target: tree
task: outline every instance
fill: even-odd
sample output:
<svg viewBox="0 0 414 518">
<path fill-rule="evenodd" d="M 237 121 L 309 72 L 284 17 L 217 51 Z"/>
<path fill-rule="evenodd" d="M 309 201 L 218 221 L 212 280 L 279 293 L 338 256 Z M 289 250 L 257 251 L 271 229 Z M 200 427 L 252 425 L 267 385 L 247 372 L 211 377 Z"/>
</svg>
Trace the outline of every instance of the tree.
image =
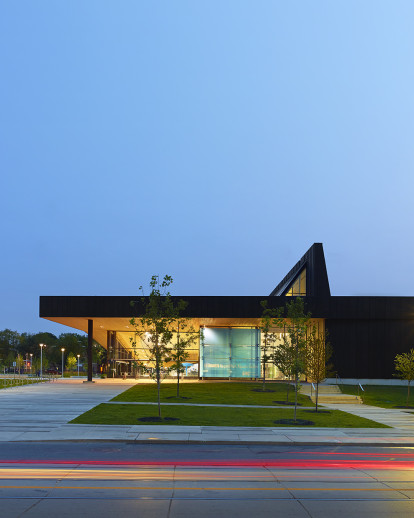
<svg viewBox="0 0 414 518">
<path fill-rule="evenodd" d="M 283 333 L 281 343 L 275 349 L 273 353 L 273 362 L 282 373 L 288 380 L 294 378 L 295 374 L 295 350 L 292 346 L 289 336 L 285 333 Z M 290 384 L 288 381 L 287 386 L 287 393 L 286 402 L 290 401 L 289 400 L 289 392 Z"/>
<path fill-rule="evenodd" d="M 316 383 L 316 412 L 318 412 L 318 403 L 319 383 L 323 381 L 327 376 L 327 372 L 330 367 L 328 363 L 332 354 L 332 348 L 330 344 L 327 340 L 327 333 L 319 329 L 319 327 L 315 324 L 309 328 L 306 352 L 306 373 L 309 379 Z"/>
<path fill-rule="evenodd" d="M 400 378 L 407 381 L 407 395 L 406 406 L 408 407 L 409 400 L 410 394 L 410 384 L 414 377 L 414 349 L 411 349 L 409 352 L 396 355 L 395 360 L 395 370 L 397 371 L 395 375 Z"/>
<path fill-rule="evenodd" d="M 176 339 L 172 344 L 170 351 L 170 357 L 171 363 L 169 367 L 169 371 L 176 371 L 177 375 L 177 398 L 179 397 L 180 375 L 185 372 L 185 368 L 183 364 L 189 357 L 188 347 L 196 342 L 199 336 L 191 325 L 190 323 L 190 319 L 178 318 L 176 325 Z"/>
<path fill-rule="evenodd" d="M 62 347 L 65 348 L 66 353 L 68 356 L 71 352 L 76 358 L 77 354 L 83 356 L 86 354 L 87 344 L 87 336 L 76 333 L 61 333 L 57 340 L 56 347 L 57 351 L 60 351 Z"/>
<path fill-rule="evenodd" d="M 73 372 L 76 368 L 77 362 L 77 358 L 72 354 L 74 353 L 69 353 L 68 357 L 67 355 L 66 368 L 67 370 Z"/>
<path fill-rule="evenodd" d="M 287 319 L 280 318 L 276 318 L 274 322 L 278 327 L 284 328 L 283 338 L 282 340 L 285 348 L 289 354 L 285 357 L 290 360 L 289 370 L 293 373 L 295 381 L 295 395 L 294 420 L 296 423 L 297 409 L 297 403 L 300 374 L 305 373 L 306 359 L 307 331 L 310 318 L 310 314 L 305 313 L 304 301 L 300 297 L 296 297 L 286 305 L 286 313 Z"/>
<path fill-rule="evenodd" d="M 40 373 L 41 364 L 40 357 L 36 358 L 33 358 L 32 363 L 32 370 L 35 374 L 39 375 Z M 46 358 L 44 353 L 42 359 L 42 368 L 43 374 L 48 367 L 49 367 L 49 361 L 47 357 Z"/>
<path fill-rule="evenodd" d="M 103 368 L 101 367 L 107 363 L 107 350 L 102 347 L 98 342 L 94 341 L 93 340 L 92 358 L 94 363 L 96 363 L 98 369 Z"/>
<path fill-rule="evenodd" d="M 141 302 L 143 309 L 141 317 L 134 317 L 130 320 L 130 324 L 135 327 L 135 337 L 130 340 L 133 348 L 137 346 L 138 339 L 142 341 L 146 347 L 148 352 L 148 361 L 149 365 L 139 365 L 144 368 L 157 383 L 158 418 L 161 418 L 160 388 L 161 384 L 161 376 L 165 363 L 169 362 L 171 358 L 171 354 L 173 335 L 173 331 L 176 325 L 180 312 L 185 306 L 184 301 L 178 301 L 178 303 L 174 303 L 168 290 L 173 281 L 171 276 L 165 275 L 161 282 L 158 276 L 153 275 L 150 281 L 150 293 L 148 297 L 142 297 Z M 132 301 L 130 305 L 135 306 L 135 301 Z M 142 292 L 142 285 L 140 289 Z"/>
<path fill-rule="evenodd" d="M 15 360 L 15 354 L 11 351 L 10 351 L 5 359 L 5 365 L 6 365 L 9 372 L 10 372 L 11 369 Z"/>
<path fill-rule="evenodd" d="M 272 330 L 274 320 L 281 314 L 277 309 L 269 308 L 266 299 L 260 302 L 263 310 L 259 328 L 261 332 L 261 340 L 260 344 L 261 352 L 261 359 L 263 378 L 262 390 L 265 391 L 266 373 L 266 368 L 269 363 L 274 363 L 274 358 L 276 335 Z"/>
<path fill-rule="evenodd" d="M 61 353 L 57 346 L 57 338 L 54 334 L 47 332 L 41 332 L 36 334 L 22 333 L 21 338 L 21 342 L 19 346 L 19 352 L 24 355 L 32 353 L 34 357 L 40 356 L 40 351 L 39 344 L 46 344 L 46 348 L 43 352 L 43 359 L 45 362 L 45 353 L 46 349 L 48 358 L 51 363 L 59 363 Z"/>
<path fill-rule="evenodd" d="M 16 365 L 17 372 L 20 374 L 21 374 L 21 370 L 24 364 L 24 361 L 21 355 L 19 354 L 18 353 L 14 361 Z"/>
<path fill-rule="evenodd" d="M 53 355 L 54 350 L 57 338 L 52 333 L 44 332 L 35 334 L 27 333 L 21 333 L 21 340 L 18 348 L 18 352 L 19 352 L 24 356 L 31 354 L 33 355 L 33 358 L 40 356 L 40 351 L 39 344 L 42 343 L 47 345 L 48 354 L 48 358 L 51 359 Z M 58 353 L 56 353 L 56 357 L 59 358 L 60 352 L 60 348 Z"/>
<path fill-rule="evenodd" d="M 33 358 L 32 361 L 31 368 L 32 374 L 33 372 L 36 376 L 39 371 L 40 373 L 40 358 Z"/>
<path fill-rule="evenodd" d="M 21 342 L 21 335 L 16 331 L 11 331 L 10 329 L 6 329 L 0 332 L 0 357 L 4 362 L 9 354 L 19 352 L 19 346 Z"/>
</svg>

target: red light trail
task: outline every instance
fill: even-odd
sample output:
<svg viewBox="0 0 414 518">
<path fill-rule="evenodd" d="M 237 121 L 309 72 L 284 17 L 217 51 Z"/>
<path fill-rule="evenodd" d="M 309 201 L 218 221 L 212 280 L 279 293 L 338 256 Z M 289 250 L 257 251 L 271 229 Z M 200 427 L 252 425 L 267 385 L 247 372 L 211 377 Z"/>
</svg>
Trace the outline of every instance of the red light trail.
<svg viewBox="0 0 414 518">
<path fill-rule="evenodd" d="M 158 466 L 203 467 L 263 467 L 299 469 L 353 469 L 400 470 L 414 470 L 414 460 L 394 460 L 397 455 L 389 454 L 390 460 L 373 460 L 323 459 L 300 459 L 288 460 L 284 459 L 276 460 L 263 459 L 257 460 L 193 460 L 189 461 L 177 460 L 172 461 L 154 460 L 117 461 L 103 460 L 61 460 L 57 459 L 49 460 L 0 460 L 0 464 L 17 465 L 37 465 L 41 466 L 62 465 L 105 466 L 133 467 L 142 466 Z M 381 458 L 387 454 L 380 454 Z"/>
</svg>

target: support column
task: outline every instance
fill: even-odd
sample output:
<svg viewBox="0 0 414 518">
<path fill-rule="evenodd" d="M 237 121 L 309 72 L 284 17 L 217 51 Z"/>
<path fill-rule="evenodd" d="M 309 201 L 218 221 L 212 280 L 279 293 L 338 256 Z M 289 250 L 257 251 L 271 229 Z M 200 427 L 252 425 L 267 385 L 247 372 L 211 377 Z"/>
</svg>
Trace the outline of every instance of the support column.
<svg viewBox="0 0 414 518">
<path fill-rule="evenodd" d="M 111 367 L 112 343 L 112 331 L 108 330 L 107 333 L 107 344 L 106 342 L 107 348 L 107 352 L 106 359 L 107 357 L 106 366 L 107 376 L 109 377 L 111 373 L 110 371 Z"/>
<path fill-rule="evenodd" d="M 110 354 L 108 356 L 108 361 L 110 365 L 110 372 L 108 373 L 108 377 L 110 376 L 115 377 L 115 370 L 114 370 L 116 365 L 115 361 L 116 355 L 116 342 L 117 344 L 116 335 L 116 331 L 108 331 L 109 334 L 108 339 L 109 340 L 108 345 L 108 351 L 110 351 Z"/>
<path fill-rule="evenodd" d="M 88 369 L 87 373 L 88 377 L 88 382 L 92 382 L 92 368 L 93 358 L 92 353 L 93 331 L 93 321 L 92 319 L 88 319 L 88 344 L 87 351 Z"/>
</svg>

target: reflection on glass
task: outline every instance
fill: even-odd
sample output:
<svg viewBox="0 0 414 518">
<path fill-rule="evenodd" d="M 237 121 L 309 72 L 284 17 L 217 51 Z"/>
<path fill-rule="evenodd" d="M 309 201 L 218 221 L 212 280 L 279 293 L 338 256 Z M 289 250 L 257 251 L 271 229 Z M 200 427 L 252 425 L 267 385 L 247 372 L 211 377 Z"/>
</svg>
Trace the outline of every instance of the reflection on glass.
<svg viewBox="0 0 414 518">
<path fill-rule="evenodd" d="M 260 331 L 255 328 L 204 328 L 203 339 L 201 343 L 200 366 L 200 374 L 202 377 L 239 378 L 254 378 L 259 377 L 260 369 L 259 353 Z"/>
</svg>

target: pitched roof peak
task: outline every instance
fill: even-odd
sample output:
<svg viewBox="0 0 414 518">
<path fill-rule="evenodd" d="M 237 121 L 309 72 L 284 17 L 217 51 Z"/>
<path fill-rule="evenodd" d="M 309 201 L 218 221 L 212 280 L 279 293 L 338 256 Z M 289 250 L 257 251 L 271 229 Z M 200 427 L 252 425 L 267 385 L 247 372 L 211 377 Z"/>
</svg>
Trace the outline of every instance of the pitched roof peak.
<svg viewBox="0 0 414 518">
<path fill-rule="evenodd" d="M 274 289 L 269 296 L 300 295 L 317 297 L 330 296 L 330 289 L 322 243 L 314 243 L 283 279 Z"/>
</svg>

